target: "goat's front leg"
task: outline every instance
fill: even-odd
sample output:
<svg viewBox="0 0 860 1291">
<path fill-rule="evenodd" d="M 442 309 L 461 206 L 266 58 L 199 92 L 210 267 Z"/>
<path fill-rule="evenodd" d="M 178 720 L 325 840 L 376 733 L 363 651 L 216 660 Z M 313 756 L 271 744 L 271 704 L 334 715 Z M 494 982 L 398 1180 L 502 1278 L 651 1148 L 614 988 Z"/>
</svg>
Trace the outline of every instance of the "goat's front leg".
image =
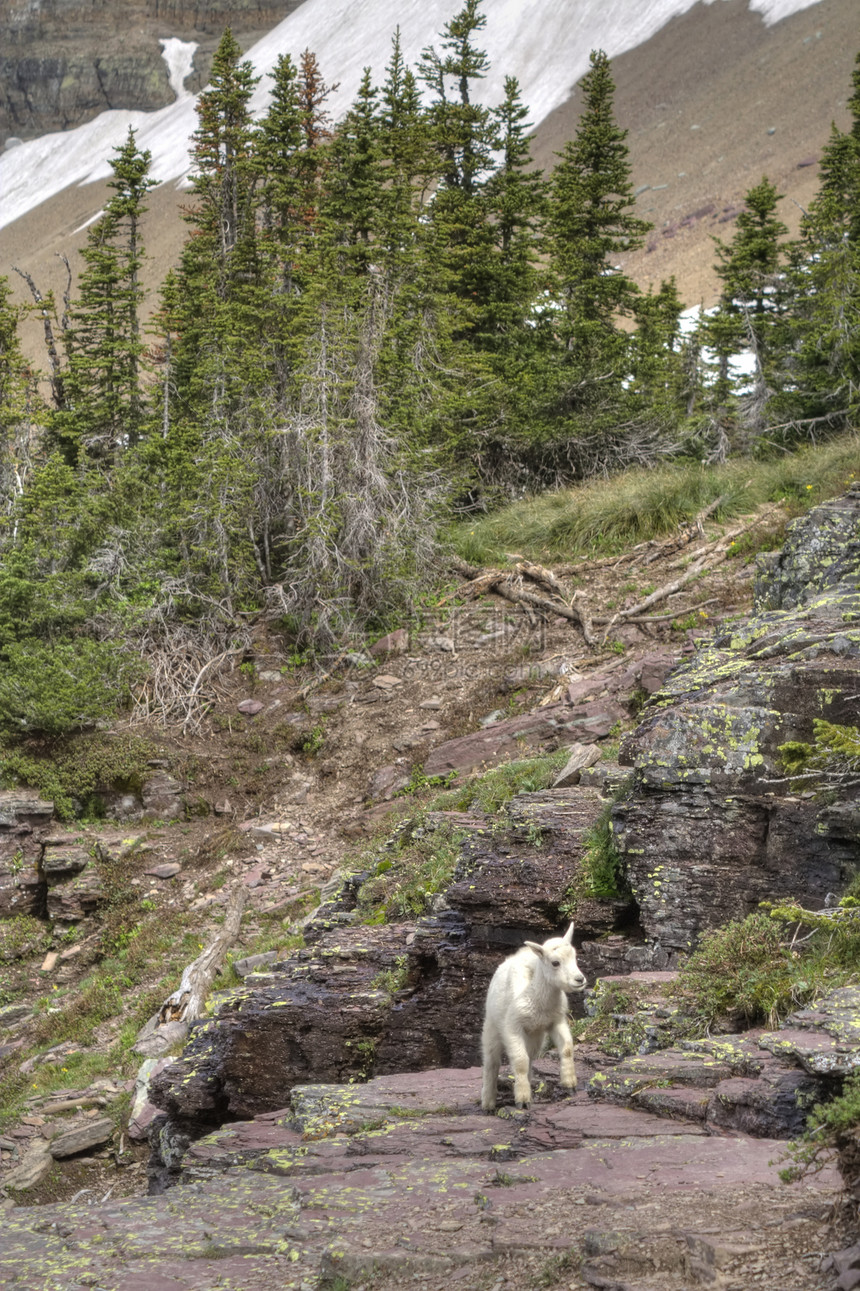
<svg viewBox="0 0 860 1291">
<path fill-rule="evenodd" d="M 531 1086 L 529 1077 L 531 1065 L 530 1054 L 522 1036 L 515 1033 L 508 1033 L 504 1038 L 504 1047 L 507 1053 L 514 1075 L 514 1099 L 517 1107 L 528 1107 L 531 1102 Z"/>
<path fill-rule="evenodd" d="M 577 1080 L 574 1063 L 572 1035 L 566 1019 L 562 1019 L 552 1029 L 553 1042 L 558 1053 L 560 1065 L 560 1086 L 572 1092 L 577 1089 Z"/>
</svg>

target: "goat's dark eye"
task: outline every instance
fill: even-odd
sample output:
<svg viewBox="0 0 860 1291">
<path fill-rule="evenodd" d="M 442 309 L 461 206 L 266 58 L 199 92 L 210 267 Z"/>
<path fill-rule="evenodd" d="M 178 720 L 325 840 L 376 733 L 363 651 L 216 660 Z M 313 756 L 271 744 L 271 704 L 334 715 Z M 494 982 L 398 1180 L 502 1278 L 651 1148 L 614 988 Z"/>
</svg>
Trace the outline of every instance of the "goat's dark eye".
<svg viewBox="0 0 860 1291">
<path fill-rule="evenodd" d="M 558 967 L 561 961 L 555 960 L 552 961 L 552 966 L 554 967 Z"/>
</svg>

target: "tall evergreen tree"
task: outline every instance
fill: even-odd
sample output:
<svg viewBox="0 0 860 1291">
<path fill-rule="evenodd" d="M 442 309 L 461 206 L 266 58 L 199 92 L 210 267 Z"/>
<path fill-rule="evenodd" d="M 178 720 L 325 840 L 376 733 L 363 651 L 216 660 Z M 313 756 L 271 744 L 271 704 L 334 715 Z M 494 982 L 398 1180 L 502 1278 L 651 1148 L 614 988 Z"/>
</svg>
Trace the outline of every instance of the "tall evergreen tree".
<svg viewBox="0 0 860 1291">
<path fill-rule="evenodd" d="M 480 0 L 469 0 L 442 30 L 440 54 L 432 45 L 422 52 L 419 75 L 433 95 L 428 111 L 430 132 L 437 155 L 438 185 L 431 207 L 431 234 L 429 248 L 445 291 L 452 295 L 451 308 L 460 312 L 462 332 L 482 331 L 481 311 L 492 293 L 490 268 L 493 258 L 493 239 L 484 192 L 485 182 L 494 169 L 495 124 L 491 110 L 474 101 L 476 83 L 484 78 L 489 67 L 487 55 L 473 42 L 487 22 L 480 10 Z"/>
<path fill-rule="evenodd" d="M 364 272 L 370 262 L 372 244 L 379 236 L 384 180 L 381 153 L 381 126 L 378 104 L 379 90 L 372 84 L 370 68 L 365 68 L 356 99 L 337 129 L 328 150 L 323 202 L 323 215 L 329 226 L 328 233 L 346 254 L 345 259 L 351 268 Z"/>
<path fill-rule="evenodd" d="M 250 99 L 258 80 L 249 61 L 241 59 L 241 49 L 227 27 L 214 56 L 210 83 L 197 102 L 198 128 L 192 138 L 192 186 L 195 202 L 184 214 L 190 228 L 178 271 L 180 318 L 174 365 L 179 403 L 194 420 L 204 416 L 214 423 L 221 421 L 240 403 L 249 385 L 263 378 L 267 341 L 260 297 L 265 288 L 257 231 L 257 189 L 260 177 L 255 155 L 256 132 L 250 113 Z"/>
<path fill-rule="evenodd" d="M 495 141 L 499 155 L 498 165 L 486 184 L 485 196 L 496 252 L 493 271 L 494 281 L 488 303 L 485 330 L 492 337 L 505 337 L 507 342 L 528 333 L 525 323 L 536 289 L 535 268 L 539 247 L 539 221 L 545 206 L 546 188 L 541 172 L 533 167 L 527 123 L 528 109 L 522 102 L 517 78 L 505 77 L 505 98 L 493 114 L 497 132 Z"/>
<path fill-rule="evenodd" d="M 68 407 L 55 413 L 50 424 L 50 434 L 71 464 L 77 463 L 83 450 L 96 458 L 135 442 L 141 433 L 145 413 L 141 388 L 141 363 L 145 348 L 142 337 L 141 312 L 144 295 L 140 274 L 145 254 L 141 234 L 141 220 L 146 211 L 145 196 L 154 183 L 149 174 L 151 154 L 138 149 L 132 128 L 110 162 L 112 175 L 109 185 L 114 191 L 97 223 L 93 225 L 81 254 L 85 264 L 65 332 L 67 354 L 66 391 Z"/>
<path fill-rule="evenodd" d="M 834 124 L 822 154 L 819 190 L 802 219 L 800 240 L 791 249 L 791 271 L 794 356 L 791 365 L 791 387 L 779 405 L 786 434 L 803 436 L 852 425 L 860 411 L 860 53 L 852 75 L 853 92 L 848 101 L 853 123 L 847 131 L 839 131 Z"/>
<path fill-rule="evenodd" d="M 632 280 L 617 267 L 616 257 L 639 247 L 650 225 L 635 215 L 626 131 L 617 124 L 614 111 L 614 84 L 607 55 L 598 49 L 590 54 L 590 69 L 581 82 L 583 106 L 575 137 L 566 144 L 551 175 L 546 224 L 546 243 L 554 311 L 551 317 L 557 348 L 545 377 L 544 432 L 552 442 L 547 458 L 551 474 L 606 469 L 610 464 L 642 459 L 652 450 L 642 446 L 642 433 L 650 444 L 652 432 L 630 427 L 626 402 L 631 359 L 629 334 L 620 326 L 620 318 L 634 313 L 638 291 Z"/>
<path fill-rule="evenodd" d="M 489 109 L 473 101 L 474 83 L 484 78 L 489 68 L 486 52 L 474 45 L 474 38 L 486 26 L 486 16 L 480 12 L 480 0 L 466 0 L 464 7 L 445 25 L 441 38 L 441 54 L 432 45 L 422 52 L 419 75 L 433 94 L 430 112 L 433 137 L 440 156 L 441 181 L 445 188 L 459 191 L 471 197 L 477 190 L 484 175 L 492 169 L 493 121 Z"/>
<path fill-rule="evenodd" d="M 405 65 L 398 26 L 392 40 L 392 51 L 380 99 L 380 152 L 389 169 L 383 200 L 385 213 L 382 235 L 392 247 L 412 238 L 415 227 L 415 218 L 426 200 L 431 177 L 435 176 L 437 167 L 431 151 L 428 117 L 422 107 L 420 93 L 414 73 Z"/>
<path fill-rule="evenodd" d="M 254 76 L 252 63 L 241 59 L 241 48 L 227 27 L 214 55 L 209 86 L 199 97 L 197 104 L 198 126 L 192 137 L 192 186 L 197 205 L 188 217 L 195 228 L 209 235 L 222 279 L 220 289 L 223 295 L 229 258 L 242 239 L 248 237 L 253 221 L 253 204 L 257 175 L 253 160 L 254 129 L 250 114 L 250 99 L 259 78 Z"/>
<path fill-rule="evenodd" d="M 607 55 L 598 49 L 590 54 L 590 69 L 581 82 L 583 108 L 574 139 L 566 144 L 551 175 L 548 221 L 548 245 L 561 311 L 557 326 L 566 351 L 608 370 L 600 354 L 609 359 L 609 367 L 615 369 L 618 353 L 624 349 L 616 324 L 617 316 L 632 313 L 636 292 L 635 284 L 612 264 L 614 257 L 639 247 L 651 226 L 633 214 L 634 204 L 626 130 L 620 128 L 614 116 L 614 84 Z"/>
</svg>

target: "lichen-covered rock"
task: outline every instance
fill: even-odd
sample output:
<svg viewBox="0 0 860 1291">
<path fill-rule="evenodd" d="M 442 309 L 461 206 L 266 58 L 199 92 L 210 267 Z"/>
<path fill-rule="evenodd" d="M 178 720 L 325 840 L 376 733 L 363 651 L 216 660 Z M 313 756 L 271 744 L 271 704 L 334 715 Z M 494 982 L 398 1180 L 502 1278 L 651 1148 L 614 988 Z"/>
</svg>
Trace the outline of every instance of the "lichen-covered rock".
<svg viewBox="0 0 860 1291">
<path fill-rule="evenodd" d="M 835 499 L 797 519 L 789 526 L 790 536 L 782 550 L 759 558 L 755 594 L 757 606 L 762 609 L 789 609 L 809 602 L 822 593 L 841 588 L 847 591 L 857 591 L 857 572 L 860 567 L 860 484 L 854 483 L 843 497 Z"/>
<path fill-rule="evenodd" d="M 696 944 L 700 931 L 749 914 L 764 899 L 792 898 L 810 906 L 821 905 L 827 891 L 841 891 L 858 868 L 858 819 L 853 804 L 824 805 L 809 792 L 794 792 L 783 771 L 779 747 L 788 741 L 811 741 L 815 718 L 853 725 L 860 682 L 860 489 L 853 488 L 847 496 L 822 505 L 792 525 L 783 554 L 761 575 L 754 617 L 729 628 L 672 673 L 644 711 L 640 725 L 623 747 L 621 761 L 635 768 L 632 790 L 614 810 L 615 839 L 623 856 L 649 944 L 668 955 L 670 964 Z"/>
<path fill-rule="evenodd" d="M 794 1059 L 809 1073 L 840 1077 L 860 1071 L 860 988 L 849 986 L 833 991 L 811 1006 L 797 1010 L 788 1017 L 778 1031 L 763 1035 L 761 1045 L 777 1055 Z"/>
</svg>

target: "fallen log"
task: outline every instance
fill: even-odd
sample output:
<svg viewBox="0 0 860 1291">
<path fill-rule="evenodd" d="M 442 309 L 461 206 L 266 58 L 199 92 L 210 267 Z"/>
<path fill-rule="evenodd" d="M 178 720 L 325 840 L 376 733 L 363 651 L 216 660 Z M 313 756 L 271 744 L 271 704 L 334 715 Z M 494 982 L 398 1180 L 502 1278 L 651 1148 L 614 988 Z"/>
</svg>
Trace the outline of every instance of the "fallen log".
<svg viewBox="0 0 860 1291">
<path fill-rule="evenodd" d="M 238 938 L 248 888 L 237 880 L 228 897 L 223 926 L 218 934 L 196 959 L 185 968 L 179 985 L 138 1033 L 134 1046 L 134 1051 L 146 1057 L 159 1057 L 171 1047 L 183 1041 L 193 1021 L 202 1015 L 206 999 L 228 951 Z"/>
</svg>

